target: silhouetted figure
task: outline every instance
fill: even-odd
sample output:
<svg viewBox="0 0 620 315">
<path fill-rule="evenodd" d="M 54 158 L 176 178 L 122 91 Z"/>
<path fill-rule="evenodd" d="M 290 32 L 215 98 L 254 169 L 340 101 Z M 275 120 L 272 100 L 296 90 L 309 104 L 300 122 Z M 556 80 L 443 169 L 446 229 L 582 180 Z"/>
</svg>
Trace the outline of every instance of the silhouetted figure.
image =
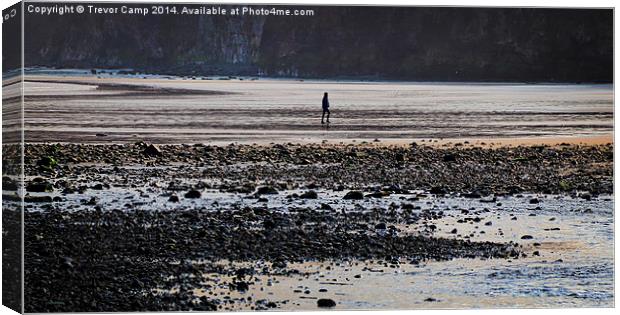
<svg viewBox="0 0 620 315">
<path fill-rule="evenodd" d="M 323 111 L 321 123 L 323 124 L 325 123 L 324 121 L 325 115 L 327 112 L 327 123 L 329 124 L 330 121 L 329 120 L 330 115 L 329 106 L 328 93 L 326 92 L 325 91 L 322 102 L 322 107 Z"/>
</svg>

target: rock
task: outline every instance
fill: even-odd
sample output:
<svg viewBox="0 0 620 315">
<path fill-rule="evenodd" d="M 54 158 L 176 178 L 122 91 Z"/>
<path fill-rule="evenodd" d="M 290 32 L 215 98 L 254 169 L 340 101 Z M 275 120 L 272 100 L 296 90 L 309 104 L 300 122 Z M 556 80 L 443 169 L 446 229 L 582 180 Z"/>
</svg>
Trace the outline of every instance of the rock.
<svg viewBox="0 0 620 315">
<path fill-rule="evenodd" d="M 379 223 L 375 225 L 375 229 L 385 230 L 387 228 L 386 223 L 380 222 L 382 223 Z"/>
<path fill-rule="evenodd" d="M 364 194 L 360 191 L 349 191 L 343 198 L 343 199 L 348 200 L 361 200 L 364 198 Z"/>
<path fill-rule="evenodd" d="M 331 308 L 336 306 L 336 302 L 334 300 L 330 299 L 323 298 L 317 300 L 317 306 L 321 308 Z"/>
<path fill-rule="evenodd" d="M 491 223 L 493 222 L 489 221 L 485 223 L 485 226 L 490 226 L 493 224 Z"/>
<path fill-rule="evenodd" d="M 318 194 L 313 190 L 310 190 L 300 195 L 299 198 L 304 199 L 316 199 L 318 198 Z"/>
<path fill-rule="evenodd" d="M 538 204 L 540 202 L 538 198 L 533 198 L 529 200 L 529 203 L 532 204 Z"/>
<path fill-rule="evenodd" d="M 26 190 L 29 192 L 53 192 L 54 190 L 53 186 L 51 183 L 47 182 L 43 182 L 31 183 L 26 186 Z"/>
<path fill-rule="evenodd" d="M 162 153 L 158 146 L 151 144 L 150 144 L 143 150 L 143 154 L 147 156 L 158 156 L 162 154 Z"/>
<path fill-rule="evenodd" d="M 277 260 L 272 263 L 272 268 L 276 268 L 281 269 L 286 268 L 287 264 L 285 261 L 281 260 Z"/>
<path fill-rule="evenodd" d="M 168 200 L 170 202 L 179 202 L 179 197 L 176 195 L 171 195 Z"/>
<path fill-rule="evenodd" d="M 235 282 L 234 285 L 235 289 L 240 292 L 245 292 L 249 290 L 249 285 L 247 282 L 241 281 L 239 282 Z"/>
<path fill-rule="evenodd" d="M 9 190 L 13 191 L 18 189 L 17 182 L 10 178 L 11 177 L 3 176 L 2 179 L 2 190 Z"/>
<path fill-rule="evenodd" d="M 75 267 L 75 263 L 73 259 L 69 257 L 64 257 L 62 258 L 63 260 L 62 265 L 63 267 L 71 269 Z"/>
<path fill-rule="evenodd" d="M 385 197 L 390 196 L 390 193 L 386 191 L 376 191 L 376 192 L 369 194 L 365 197 L 377 198 L 381 198 Z"/>
<path fill-rule="evenodd" d="M 257 195 L 270 194 L 278 194 L 278 192 L 274 187 L 268 186 L 263 186 L 258 188 L 256 193 Z"/>
<path fill-rule="evenodd" d="M 321 210 L 328 210 L 330 211 L 334 209 L 328 204 L 324 203 L 323 203 L 322 203 L 320 207 Z"/>
<path fill-rule="evenodd" d="M 55 167 L 58 163 L 56 159 L 50 156 L 43 156 L 37 161 L 37 165 L 43 168 L 47 169 L 51 169 Z"/>
<path fill-rule="evenodd" d="M 84 204 L 87 205 L 97 205 L 98 200 L 97 198 L 93 196 L 90 200 L 86 201 L 84 201 Z"/>
<path fill-rule="evenodd" d="M 529 235 L 524 235 L 520 238 L 523 240 L 526 240 L 533 239 L 533 236 Z"/>
<path fill-rule="evenodd" d="M 53 198 L 50 196 L 34 196 L 26 195 L 24 198 L 24 202 L 29 203 L 49 203 L 53 202 Z"/>
<path fill-rule="evenodd" d="M 457 234 L 458 231 L 455 227 L 451 232 L 451 234 Z"/>
<path fill-rule="evenodd" d="M 472 192 L 468 193 L 462 194 L 463 197 L 468 198 L 473 198 L 477 199 L 482 197 L 480 193 L 478 192 Z"/>
<path fill-rule="evenodd" d="M 445 162 L 454 162 L 456 161 L 456 157 L 455 155 L 450 153 L 446 153 L 445 155 L 444 153 L 443 160 Z"/>
<path fill-rule="evenodd" d="M 195 190 L 191 190 L 185 194 L 185 198 L 192 199 L 196 199 L 201 197 L 201 193 L 199 191 Z"/>
<path fill-rule="evenodd" d="M 430 193 L 436 195 L 443 195 L 447 193 L 447 190 L 444 188 L 440 186 L 436 186 L 431 188 Z"/>
<path fill-rule="evenodd" d="M 267 230 L 271 230 L 276 228 L 277 226 L 276 222 L 275 222 L 272 220 L 268 219 L 263 222 L 263 227 Z"/>
<path fill-rule="evenodd" d="M 582 193 L 584 194 L 580 194 L 579 197 L 587 201 L 590 201 L 592 198 L 591 194 L 587 193 Z"/>
<path fill-rule="evenodd" d="M 423 301 L 428 302 L 434 302 L 438 301 L 437 299 L 430 297 L 428 298 L 427 298 Z"/>
</svg>

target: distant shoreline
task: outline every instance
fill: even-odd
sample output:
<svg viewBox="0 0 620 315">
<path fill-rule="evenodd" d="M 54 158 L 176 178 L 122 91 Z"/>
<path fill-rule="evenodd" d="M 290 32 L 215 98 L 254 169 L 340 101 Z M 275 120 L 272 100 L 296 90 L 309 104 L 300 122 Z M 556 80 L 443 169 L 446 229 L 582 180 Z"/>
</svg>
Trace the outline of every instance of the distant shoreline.
<svg viewBox="0 0 620 315">
<path fill-rule="evenodd" d="M 449 84 L 482 85 L 515 85 L 519 84 L 528 85 L 613 85 L 614 81 L 533 81 L 511 80 L 497 80 L 493 79 L 485 80 L 468 80 L 464 81 L 444 80 L 411 80 L 392 78 L 384 78 L 369 76 L 349 76 L 327 77 L 322 78 L 314 77 L 268 76 L 240 74 L 236 75 L 224 73 L 220 74 L 215 73 L 209 74 L 192 74 L 184 72 L 169 72 L 165 71 L 157 72 L 148 71 L 143 69 L 121 68 L 59 68 L 40 66 L 24 67 L 24 75 L 63 75 L 61 73 L 67 73 L 74 72 L 74 74 L 81 73 L 88 76 L 93 76 L 108 75 L 111 77 L 166 77 L 182 79 L 192 79 L 225 80 L 241 78 L 251 80 L 273 80 L 296 81 L 329 82 L 342 83 L 351 82 L 358 83 L 362 82 L 375 83 L 402 83 L 425 84 Z M 20 68 L 6 71 L 3 74 L 3 79 L 7 79 L 4 75 L 11 72 L 16 71 L 15 75 L 21 74 Z"/>
</svg>

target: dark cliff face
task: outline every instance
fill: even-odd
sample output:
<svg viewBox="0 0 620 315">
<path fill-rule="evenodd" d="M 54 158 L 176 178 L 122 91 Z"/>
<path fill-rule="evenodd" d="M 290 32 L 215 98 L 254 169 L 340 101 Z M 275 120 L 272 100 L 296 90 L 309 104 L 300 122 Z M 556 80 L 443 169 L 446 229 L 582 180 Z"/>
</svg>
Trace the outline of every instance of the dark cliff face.
<svg viewBox="0 0 620 315">
<path fill-rule="evenodd" d="M 310 17 L 190 16 L 170 15 L 166 16 L 76 15 L 63 17 L 26 15 L 26 32 L 25 55 L 27 66 L 36 65 L 91 68 L 132 68 L 150 72 L 206 75 L 223 74 L 335 78 L 339 77 L 385 79 L 463 81 L 522 81 L 611 82 L 613 78 L 613 10 L 559 9 L 531 9 L 376 7 L 312 7 L 316 14 Z"/>
</svg>

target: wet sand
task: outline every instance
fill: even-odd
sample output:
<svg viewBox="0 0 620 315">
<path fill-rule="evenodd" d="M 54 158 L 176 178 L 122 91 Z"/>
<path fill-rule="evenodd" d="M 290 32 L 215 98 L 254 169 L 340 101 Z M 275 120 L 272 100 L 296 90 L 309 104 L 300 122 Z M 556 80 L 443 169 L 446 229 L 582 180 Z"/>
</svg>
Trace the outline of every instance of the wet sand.
<svg viewBox="0 0 620 315">
<path fill-rule="evenodd" d="M 226 145 L 231 142 L 268 144 L 274 142 L 319 143 L 325 140 L 332 143 L 371 142 L 376 139 L 390 143 L 450 139 L 486 140 L 491 139 L 546 139 L 561 138 L 572 143 L 593 137 L 611 137 L 613 126 L 613 95 L 611 85 L 440 84 L 424 83 L 262 80 L 239 79 L 225 80 L 102 77 L 26 75 L 25 127 L 27 142 L 111 143 L 130 143 L 142 140 L 153 143 L 205 143 Z M 332 117 L 330 126 L 320 124 L 321 109 L 319 105 L 324 91 L 330 92 Z"/>
<path fill-rule="evenodd" d="M 613 307 L 613 97 L 610 85 L 451 84 L 427 83 L 258 80 L 234 78 L 100 77 L 70 74 L 26 76 L 26 214 L 26 312 L 114 311 L 383 309 L 554 307 Z M 332 122 L 328 127 L 320 124 L 320 99 L 324 90 L 331 93 Z M 11 191 L 2 191 L 5 203 L 20 200 Z M 3 187 L 18 187 L 13 177 L 3 176 Z"/>
<path fill-rule="evenodd" d="M 500 307 L 608 307 L 613 305 L 613 146 L 547 146 L 490 148 L 451 146 L 302 145 L 230 146 L 180 145 L 156 146 L 141 143 L 120 145 L 26 145 L 26 297 L 27 311 L 247 310 L 266 309 L 312 310 L 324 304 L 336 309 L 366 309 Z M 3 178 L 3 186 L 11 185 L 10 178 Z"/>
</svg>

